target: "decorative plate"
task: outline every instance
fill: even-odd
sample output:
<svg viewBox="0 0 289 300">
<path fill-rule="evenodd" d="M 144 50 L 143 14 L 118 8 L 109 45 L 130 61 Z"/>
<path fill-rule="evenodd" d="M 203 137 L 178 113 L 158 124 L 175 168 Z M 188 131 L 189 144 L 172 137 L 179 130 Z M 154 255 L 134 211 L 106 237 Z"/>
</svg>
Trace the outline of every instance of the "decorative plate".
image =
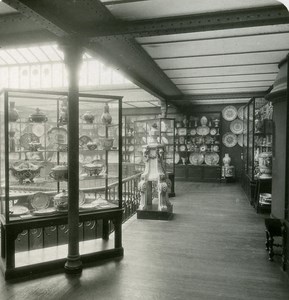
<svg viewBox="0 0 289 300">
<path fill-rule="evenodd" d="M 27 208 L 23 206 L 20 206 L 17 205 L 13 206 L 9 208 L 9 212 L 11 216 L 19 216 L 25 214 L 29 212 L 28 208 Z"/>
<path fill-rule="evenodd" d="M 167 138 L 163 136 L 161 139 L 162 143 L 164 144 L 168 144 L 169 142 Z"/>
<path fill-rule="evenodd" d="M 65 144 L 67 143 L 67 130 L 65 128 L 61 127 L 52 127 L 48 132 L 48 138 L 50 142 L 56 144 L 60 143 Z"/>
<path fill-rule="evenodd" d="M 216 135 L 217 131 L 217 129 L 216 128 L 212 128 L 210 131 L 210 133 L 212 136 Z"/>
<path fill-rule="evenodd" d="M 205 163 L 208 165 L 217 165 L 219 161 L 220 158 L 218 154 L 213 152 L 211 153 L 209 153 L 205 154 Z"/>
<path fill-rule="evenodd" d="M 42 210 L 48 208 L 50 203 L 50 196 L 42 192 L 38 192 L 31 196 L 30 201 L 31 206 L 36 210 Z"/>
<path fill-rule="evenodd" d="M 82 135 L 79 139 L 79 146 L 81 147 L 85 146 L 88 142 L 92 142 L 92 140 L 89 136 L 85 135 Z"/>
<path fill-rule="evenodd" d="M 129 151 L 134 151 L 134 146 L 132 145 L 131 144 L 128 148 Z"/>
<path fill-rule="evenodd" d="M 243 134 L 240 134 L 240 136 L 239 134 L 237 138 L 239 146 L 243 147 L 243 138 L 244 138 Z"/>
<path fill-rule="evenodd" d="M 54 207 L 50 207 L 48 208 L 36 210 L 32 213 L 35 215 L 41 216 L 42 215 L 47 215 L 56 213 L 56 208 Z"/>
<path fill-rule="evenodd" d="M 234 106 L 230 105 L 228 106 L 227 106 L 222 110 L 222 114 L 223 118 L 227 121 L 234 121 L 232 120 L 236 119 L 238 112 L 237 114 L 237 110 Z"/>
<path fill-rule="evenodd" d="M 200 150 L 201 152 L 205 152 L 207 149 L 207 145 L 204 144 L 200 146 Z"/>
<path fill-rule="evenodd" d="M 212 149 L 214 152 L 218 152 L 219 150 L 219 146 L 218 145 L 214 145 Z"/>
<path fill-rule="evenodd" d="M 179 151 L 184 152 L 182 151 L 186 151 L 186 146 L 184 145 L 180 145 L 179 147 Z"/>
<path fill-rule="evenodd" d="M 192 165 L 201 165 L 204 161 L 204 155 L 200 153 L 191 153 L 189 157 L 189 160 Z"/>
<path fill-rule="evenodd" d="M 85 202 L 85 193 L 84 192 L 80 190 L 79 193 L 79 206 L 83 205 Z"/>
<path fill-rule="evenodd" d="M 237 136 L 234 134 L 230 132 L 228 132 L 224 134 L 222 140 L 223 144 L 227 147 L 234 147 L 237 143 Z"/>
<path fill-rule="evenodd" d="M 30 148 L 30 147 L 29 143 L 34 142 L 35 142 L 39 143 L 40 141 L 38 136 L 37 136 L 33 133 L 24 133 L 24 134 L 20 136 L 20 140 L 19 140 L 21 147 L 22 147 L 26 150 L 29 150 Z"/>
<path fill-rule="evenodd" d="M 232 133 L 236 134 L 240 134 L 243 133 L 243 121 L 239 119 L 235 119 L 235 120 L 231 122 L 230 127 L 230 131 L 231 129 Z"/>
<path fill-rule="evenodd" d="M 197 129 L 197 134 L 203 136 L 208 135 L 210 132 L 210 128 L 208 126 L 204 125 L 202 126 L 198 126 Z"/>
<path fill-rule="evenodd" d="M 183 136 L 187 135 L 187 129 L 185 128 L 178 128 L 178 132 L 177 130 L 179 136 Z"/>
<path fill-rule="evenodd" d="M 82 203 L 84 204 L 80 205 L 80 209 L 87 210 L 91 209 L 95 209 L 99 206 L 98 205 L 97 201 L 94 201 L 90 203 Z"/>
<path fill-rule="evenodd" d="M 195 136 L 197 132 L 196 129 L 191 129 L 190 131 L 190 135 L 194 136 L 194 134 Z"/>
<path fill-rule="evenodd" d="M 239 107 L 239 108 L 237 112 L 239 119 L 243 120 L 244 115 L 243 117 L 244 111 L 244 106 L 243 106 Z"/>
<path fill-rule="evenodd" d="M 97 127 L 99 128 L 97 129 L 98 131 L 97 130 L 98 136 L 103 137 L 105 137 L 105 127 L 101 125 Z"/>
<path fill-rule="evenodd" d="M 43 136 L 43 135 L 45 131 L 44 125 L 40 123 L 36 123 L 32 125 L 32 131 L 35 135 L 39 137 Z"/>
<path fill-rule="evenodd" d="M 176 152 L 175 154 L 175 158 L 174 161 L 175 159 L 175 164 L 178 164 L 180 160 L 180 156 L 179 153 Z"/>
</svg>

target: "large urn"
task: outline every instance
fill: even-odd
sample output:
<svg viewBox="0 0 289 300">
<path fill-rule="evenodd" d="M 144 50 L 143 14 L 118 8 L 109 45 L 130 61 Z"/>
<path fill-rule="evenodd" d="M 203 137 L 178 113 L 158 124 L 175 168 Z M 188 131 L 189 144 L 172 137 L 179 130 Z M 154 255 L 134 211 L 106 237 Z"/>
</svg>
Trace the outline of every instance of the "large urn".
<svg viewBox="0 0 289 300">
<path fill-rule="evenodd" d="M 260 178 L 271 178 L 272 172 L 272 153 L 270 152 L 263 152 L 259 154 L 258 158 L 259 166 Z"/>
</svg>

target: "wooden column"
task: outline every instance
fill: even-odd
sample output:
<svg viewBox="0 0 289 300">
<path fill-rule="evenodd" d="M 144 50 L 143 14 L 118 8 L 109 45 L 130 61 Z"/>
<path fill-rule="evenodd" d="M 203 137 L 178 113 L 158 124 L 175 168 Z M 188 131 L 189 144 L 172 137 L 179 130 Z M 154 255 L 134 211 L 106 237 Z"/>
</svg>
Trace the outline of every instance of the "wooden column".
<svg viewBox="0 0 289 300">
<path fill-rule="evenodd" d="M 79 95 L 78 72 L 80 64 L 82 60 L 82 51 L 81 43 L 77 40 L 70 40 L 62 42 L 61 47 L 64 53 L 64 61 L 67 69 L 68 77 L 68 195 L 69 199 L 68 206 L 68 227 L 69 231 L 68 236 L 68 253 L 67 260 L 65 267 L 67 273 L 80 273 L 82 269 L 82 264 L 79 252 L 79 182 Z"/>
</svg>

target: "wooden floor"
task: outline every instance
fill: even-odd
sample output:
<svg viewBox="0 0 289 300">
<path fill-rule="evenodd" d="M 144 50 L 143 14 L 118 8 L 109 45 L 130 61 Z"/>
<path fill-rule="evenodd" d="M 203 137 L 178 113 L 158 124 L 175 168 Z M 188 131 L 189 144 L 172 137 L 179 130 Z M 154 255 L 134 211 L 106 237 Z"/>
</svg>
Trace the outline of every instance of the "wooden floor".
<svg viewBox="0 0 289 300">
<path fill-rule="evenodd" d="M 175 217 L 172 221 L 138 220 L 134 218 L 124 225 L 123 238 L 125 253 L 123 260 L 105 263 L 101 265 L 84 269 L 81 276 L 71 276 L 60 274 L 35 279 L 23 280 L 6 283 L 1 276 L 0 283 L 0 299 L 19 299 L 23 300 L 42 299 L 86 299 L 139 300 L 164 300 L 177 299 L 181 300 L 222 299 L 270 300 L 289 299 L 289 279 L 282 271 L 278 262 L 269 263 L 264 246 L 265 237 L 263 215 L 257 215 L 246 199 L 239 185 L 235 184 L 222 184 L 177 182 L 176 191 L 177 197 L 173 199 Z"/>
</svg>

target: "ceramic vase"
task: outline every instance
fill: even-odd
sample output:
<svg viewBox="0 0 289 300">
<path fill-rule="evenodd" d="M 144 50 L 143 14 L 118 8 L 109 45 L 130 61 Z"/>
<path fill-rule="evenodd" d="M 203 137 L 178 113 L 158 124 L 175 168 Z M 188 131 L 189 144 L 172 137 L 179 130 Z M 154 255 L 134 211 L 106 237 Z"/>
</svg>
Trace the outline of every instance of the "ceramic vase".
<svg viewBox="0 0 289 300">
<path fill-rule="evenodd" d="M 15 102 L 10 102 L 10 106 L 8 116 L 10 122 L 16 122 L 19 118 L 19 114 L 15 107 Z"/>
<path fill-rule="evenodd" d="M 227 167 L 230 165 L 231 159 L 231 158 L 228 153 L 226 153 L 223 159 L 224 166 Z"/>
<path fill-rule="evenodd" d="M 104 125 L 108 125 L 111 124 L 112 120 L 112 118 L 109 112 L 109 107 L 107 103 L 106 103 L 104 107 L 104 111 L 101 117 L 101 121 Z"/>
</svg>

